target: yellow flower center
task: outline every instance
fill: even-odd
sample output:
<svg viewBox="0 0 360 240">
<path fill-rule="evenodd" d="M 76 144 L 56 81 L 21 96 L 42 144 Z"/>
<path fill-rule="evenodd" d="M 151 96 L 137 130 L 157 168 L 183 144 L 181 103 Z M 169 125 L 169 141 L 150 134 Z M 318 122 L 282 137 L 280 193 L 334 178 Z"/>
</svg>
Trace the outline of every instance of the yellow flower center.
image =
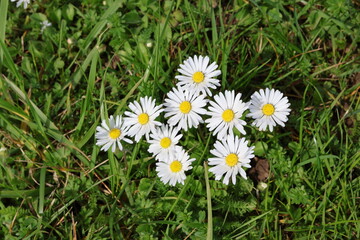
<svg viewBox="0 0 360 240">
<path fill-rule="evenodd" d="M 121 134 L 121 133 L 120 129 L 114 128 L 115 129 L 111 129 L 109 132 L 109 137 L 112 139 L 117 139 Z"/>
<path fill-rule="evenodd" d="M 274 105 L 270 104 L 265 104 L 262 109 L 263 114 L 269 116 L 270 116 L 275 112 L 275 108 Z"/>
<path fill-rule="evenodd" d="M 174 160 L 176 161 L 173 161 L 170 165 L 170 170 L 175 173 L 180 171 L 182 169 L 182 165 L 180 161 Z"/>
<path fill-rule="evenodd" d="M 233 111 L 230 109 L 225 110 L 222 114 L 222 117 L 225 122 L 229 122 L 233 120 L 235 115 Z"/>
<path fill-rule="evenodd" d="M 182 113 L 186 114 L 190 112 L 192 108 L 191 103 L 188 101 L 184 101 L 180 104 L 179 108 Z"/>
<path fill-rule="evenodd" d="M 171 139 L 167 137 L 165 137 L 160 140 L 160 144 L 162 148 L 168 148 L 171 144 Z"/>
<path fill-rule="evenodd" d="M 196 83 L 200 83 L 204 81 L 204 74 L 201 72 L 195 72 L 192 77 L 193 81 Z"/>
<path fill-rule="evenodd" d="M 231 167 L 235 166 L 238 162 L 238 156 L 236 154 L 232 153 L 231 153 L 227 155 L 225 159 L 227 165 Z"/>
<path fill-rule="evenodd" d="M 138 122 L 143 125 L 147 124 L 149 121 L 149 115 L 145 113 L 141 113 L 138 117 Z"/>
</svg>

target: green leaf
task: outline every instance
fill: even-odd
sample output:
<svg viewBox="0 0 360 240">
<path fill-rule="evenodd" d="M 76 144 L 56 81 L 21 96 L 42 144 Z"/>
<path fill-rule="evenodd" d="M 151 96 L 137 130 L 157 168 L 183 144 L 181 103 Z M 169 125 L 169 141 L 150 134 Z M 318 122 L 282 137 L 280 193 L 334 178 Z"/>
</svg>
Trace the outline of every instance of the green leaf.
<svg viewBox="0 0 360 240">
<path fill-rule="evenodd" d="M 56 59 L 54 63 L 54 68 L 57 69 L 62 69 L 65 65 L 64 61 L 60 58 L 60 57 Z"/>
<path fill-rule="evenodd" d="M 125 22 L 125 23 L 130 24 L 136 24 L 141 23 L 141 18 L 137 12 L 138 11 L 133 10 L 133 11 L 126 13 L 123 17 L 123 18 Z"/>
<path fill-rule="evenodd" d="M 73 21 L 75 13 L 75 10 L 73 5 L 71 4 L 66 4 L 68 5 L 63 6 L 62 10 L 62 14 L 65 18 L 66 19 L 69 21 Z"/>
<path fill-rule="evenodd" d="M 260 156 L 264 157 L 266 155 L 268 148 L 268 146 L 266 142 L 258 141 L 255 144 L 254 153 L 256 156 Z"/>
</svg>

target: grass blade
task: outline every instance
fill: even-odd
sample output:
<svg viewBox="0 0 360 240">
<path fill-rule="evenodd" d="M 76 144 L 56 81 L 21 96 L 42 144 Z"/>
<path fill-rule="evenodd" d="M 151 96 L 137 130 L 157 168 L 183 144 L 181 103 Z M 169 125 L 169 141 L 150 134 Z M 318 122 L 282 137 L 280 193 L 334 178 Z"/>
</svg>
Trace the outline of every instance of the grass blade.
<svg viewBox="0 0 360 240">
<path fill-rule="evenodd" d="M 3 43 L 4 43 L 5 38 L 5 34 L 7 19 L 8 1 L 9 0 L 1 0 L 0 7 L 0 42 Z M 0 68 L 1 70 L 3 59 L 3 53 L 1 49 L 0 50 Z"/>
<path fill-rule="evenodd" d="M 45 126 L 49 128 L 58 130 L 58 129 L 53 122 L 48 119 L 46 115 L 32 102 L 27 96 L 18 86 L 3 75 L 1 79 L 5 80 L 5 81 L 18 96 L 19 98 L 25 102 L 29 102 L 34 109 L 34 110 L 39 117 L 42 122 Z"/>
<path fill-rule="evenodd" d="M 43 214 L 44 208 L 45 190 L 46 172 L 46 167 L 42 167 L 40 171 L 40 180 L 39 197 L 39 207 L 38 212 L 40 215 Z"/>
<path fill-rule="evenodd" d="M 212 210 L 211 195 L 211 191 L 209 182 L 208 171 L 208 165 L 206 161 L 204 163 L 204 172 L 206 185 L 207 203 L 208 220 L 207 231 L 207 240 L 212 240 L 213 238 L 213 227 Z"/>
<path fill-rule="evenodd" d="M 86 95 L 85 99 L 81 108 L 81 112 L 79 121 L 75 129 L 76 129 L 76 131 L 80 132 L 83 125 L 84 120 L 86 115 L 88 114 L 88 110 L 90 106 L 91 101 L 94 87 L 95 83 L 96 75 L 96 71 L 97 61 L 99 56 L 97 52 L 93 55 L 90 70 L 87 87 Z"/>
</svg>

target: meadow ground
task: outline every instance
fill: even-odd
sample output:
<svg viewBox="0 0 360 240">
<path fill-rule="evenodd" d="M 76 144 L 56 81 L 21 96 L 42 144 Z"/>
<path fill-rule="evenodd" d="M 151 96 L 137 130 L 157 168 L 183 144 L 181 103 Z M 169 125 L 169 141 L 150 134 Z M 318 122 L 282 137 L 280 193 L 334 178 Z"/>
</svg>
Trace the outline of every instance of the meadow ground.
<svg viewBox="0 0 360 240">
<path fill-rule="evenodd" d="M 245 0 L 225 1 L 174 1 L 128 0 L 100 1 L 96 0 L 76 1 L 31 1 L 25 9 L 23 4 L 17 7 L 15 2 L 0 0 L 0 238 L 5 239 L 360 239 L 360 140 L 360 60 L 359 56 L 360 32 L 360 4 L 358 0 L 300 1 Z M 226 185 L 216 179 L 207 166 L 216 139 L 203 123 L 183 133 L 180 143 L 194 160 L 184 184 L 168 185 L 162 182 L 155 171 L 156 161 L 148 151 L 149 145 L 145 139 L 133 144 L 122 142 L 123 150 L 104 152 L 96 144 L 96 127 L 111 115 L 122 114 L 129 109 L 128 104 L 145 96 L 152 96 L 158 104 L 163 103 L 167 93 L 176 85 L 179 65 L 186 59 L 195 55 L 207 56 L 219 65 L 221 85 L 212 94 L 229 90 L 241 93 L 243 101 L 249 101 L 252 94 L 260 89 L 271 88 L 278 89 L 289 99 L 291 112 L 284 128 L 277 125 L 273 131 L 260 131 L 244 113 L 246 135 L 235 130 L 236 135 L 246 138 L 256 151 L 250 169 L 246 169 L 248 180 L 238 176 L 235 184 Z M 158 121 L 165 122 L 166 118 L 161 114 Z"/>
</svg>

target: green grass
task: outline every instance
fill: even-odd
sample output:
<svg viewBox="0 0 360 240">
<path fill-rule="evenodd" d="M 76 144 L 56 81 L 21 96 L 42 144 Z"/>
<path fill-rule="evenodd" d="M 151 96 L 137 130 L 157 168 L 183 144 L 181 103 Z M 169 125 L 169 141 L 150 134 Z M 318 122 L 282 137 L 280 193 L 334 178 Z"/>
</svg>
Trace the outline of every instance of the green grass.
<svg viewBox="0 0 360 240">
<path fill-rule="evenodd" d="M 70 3 L 61 1 L 32 1 L 27 9 L 17 8 L 13 2 L 1 0 L 0 7 L 0 239 L 360 239 L 360 145 L 358 140 L 360 136 L 360 51 L 360 5 L 355 1 L 233 1 L 229 2 L 209 1 L 105 1 L 88 0 Z M 163 101 L 167 92 L 175 85 L 178 65 L 188 57 L 195 55 L 207 55 L 219 64 L 221 85 L 219 91 L 230 90 L 240 91 L 247 102 L 254 91 L 267 87 L 279 89 L 289 98 L 292 111 L 285 128 L 276 127 L 274 132 L 260 132 L 250 124 L 246 126 L 246 138 L 254 145 L 257 158 L 269 161 L 269 173 L 264 190 L 254 176 L 246 180 L 239 178 L 236 185 L 227 186 L 214 179 L 214 175 L 206 170 L 214 139 L 204 125 L 184 133 L 181 143 L 195 161 L 184 185 L 169 186 L 162 183 L 155 173 L 155 160 L 147 151 L 148 143 L 124 144 L 124 150 L 113 153 L 102 152 L 95 144 L 96 126 L 110 115 L 123 113 L 130 102 L 146 95 L 154 97 L 159 105 Z M 41 33 L 41 21 L 49 19 L 52 25 Z"/>
</svg>

